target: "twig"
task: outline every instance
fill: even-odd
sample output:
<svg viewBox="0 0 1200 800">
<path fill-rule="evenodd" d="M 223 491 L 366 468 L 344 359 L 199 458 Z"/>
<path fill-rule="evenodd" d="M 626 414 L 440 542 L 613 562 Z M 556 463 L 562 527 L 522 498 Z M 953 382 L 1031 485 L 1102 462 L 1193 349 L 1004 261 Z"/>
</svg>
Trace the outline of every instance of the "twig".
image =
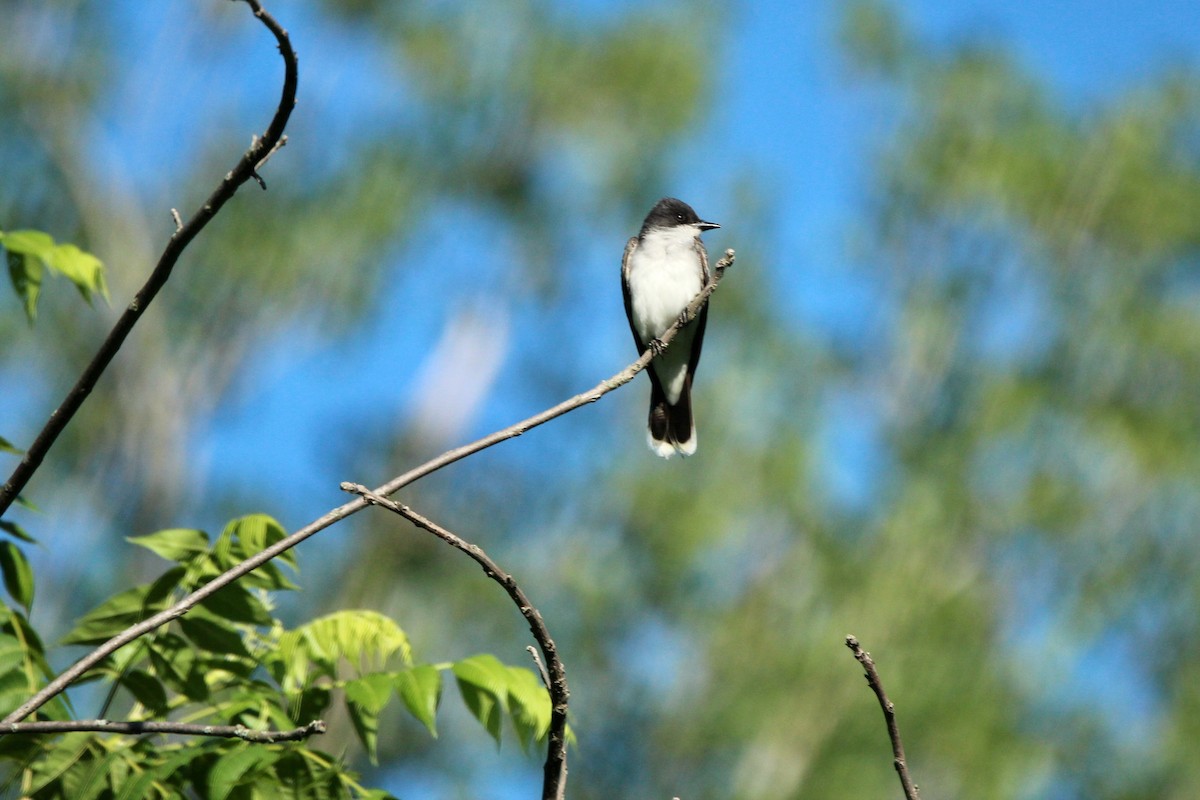
<svg viewBox="0 0 1200 800">
<path fill-rule="evenodd" d="M 544 769 L 543 800 L 555 800 L 564 796 L 566 777 L 566 724 L 569 694 L 563 663 L 540 613 L 514 579 L 507 573 L 478 546 L 467 541 L 408 507 L 381 496 L 358 484 L 346 482 L 341 484 L 342 490 L 359 495 L 370 503 L 391 511 L 436 536 L 473 559 L 482 567 L 485 574 L 504 588 L 529 624 L 531 632 L 545 658 L 547 670 L 546 679 L 551 702 L 551 717 L 548 733 L 548 751 Z"/>
<path fill-rule="evenodd" d="M 305 726 L 285 731 L 256 730 L 240 725 L 213 725 L 147 721 L 114 721 L 97 719 L 72 721 L 43 721 L 23 723 L 14 723 L 0 726 L 0 735 L 17 734 L 39 734 L 87 731 L 135 735 L 164 734 L 236 738 L 255 743 L 273 743 L 304 740 L 314 735 L 326 733 L 326 724 L 321 720 L 314 720 Z"/>
<path fill-rule="evenodd" d="M 854 636 L 846 636 L 845 642 L 865 671 L 867 681 L 877 698 L 883 711 L 894 756 L 893 762 L 903 788 L 906 800 L 919 800 L 918 787 L 913 783 L 908 771 L 902 742 L 895 715 L 894 706 L 885 693 L 880 677 L 870 654 L 862 649 L 859 642 Z"/>
<path fill-rule="evenodd" d="M 244 0 L 256 16 L 276 38 L 285 66 L 285 75 L 280 102 L 266 131 L 243 156 L 201 207 L 186 224 L 179 226 L 169 240 L 152 273 L 116 322 L 103 343 L 65 398 L 51 415 L 0 492 L 0 515 L 4 514 L 37 470 L 58 437 L 78 411 L 145 311 L 167 281 L 182 252 L 246 181 L 256 176 L 255 168 L 280 146 L 284 130 L 295 103 L 298 75 L 297 58 L 284 28 L 255 0 Z"/>
<path fill-rule="evenodd" d="M 2 720 L 0 724 L 20 722 L 63 691 L 83 674 L 117 650 L 149 632 L 182 616 L 193 607 L 224 587 L 324 529 L 366 508 L 369 501 L 359 497 L 328 512 L 321 517 L 226 571 L 175 604 L 118 634 L 79 660 Z M 632 380 L 655 356 L 648 349 L 640 358 L 620 372 L 589 390 L 540 413 L 474 442 L 444 453 L 375 489 L 373 493 L 385 497 L 416 480 L 469 455 L 516 436 L 585 404 L 595 402 L 608 393 Z M 712 279 L 688 306 L 686 318 L 689 322 L 716 289 L 726 270 L 735 260 L 734 250 L 728 250 L 715 266 Z M 682 316 L 658 338 L 668 346 L 685 323 Z"/>
<path fill-rule="evenodd" d="M 549 690 L 550 684 L 550 679 L 545 667 L 535 647 L 528 645 L 525 649 L 530 655 L 536 667 L 545 687 Z"/>
<path fill-rule="evenodd" d="M 657 355 L 648 349 L 640 358 L 625 369 L 594 387 L 536 415 L 463 446 L 446 452 L 397 477 L 375 490 L 380 495 L 389 496 L 405 486 L 467 456 L 501 442 L 521 435 L 529 430 L 579 407 L 596 401 L 609 392 L 629 382 L 651 362 Z M 714 267 L 712 279 L 693 300 L 679 319 L 659 337 L 665 349 L 675 337 L 680 329 L 695 317 L 722 280 L 725 270 L 735 262 L 735 251 L 728 248 Z"/>
</svg>

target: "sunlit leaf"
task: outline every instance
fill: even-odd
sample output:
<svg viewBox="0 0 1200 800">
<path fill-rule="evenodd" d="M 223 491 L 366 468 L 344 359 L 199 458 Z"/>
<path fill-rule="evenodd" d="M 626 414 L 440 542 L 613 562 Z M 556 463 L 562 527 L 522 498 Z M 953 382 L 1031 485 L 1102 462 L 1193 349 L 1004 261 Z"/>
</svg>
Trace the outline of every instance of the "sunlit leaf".
<svg viewBox="0 0 1200 800">
<path fill-rule="evenodd" d="M 398 655 L 405 664 L 411 663 L 411 648 L 406 635 L 389 617 L 370 610 L 345 610 L 321 617 L 282 635 L 279 642 L 276 663 L 283 668 L 280 679 L 286 690 L 293 691 L 307 684 L 315 673 L 335 677 L 337 664 L 343 659 L 362 673 L 372 668 L 382 668 L 390 658 Z"/>
<path fill-rule="evenodd" d="M 507 709 L 508 668 L 491 654 L 479 654 L 455 663 L 452 668 L 465 704 L 470 711 L 496 741 L 500 745 L 503 714 Z"/>
<path fill-rule="evenodd" d="M 92 254 L 84 252 L 74 245 L 69 243 L 59 245 L 54 248 L 47 263 L 53 269 L 63 275 L 76 285 L 84 299 L 90 303 L 93 296 L 98 295 L 108 300 L 108 291 L 104 276 L 104 268 L 102 262 Z"/>
<path fill-rule="evenodd" d="M 508 687 L 509 709 L 522 748 L 527 750 L 532 741 L 542 740 L 549 728 L 551 717 L 551 705 L 548 691 L 542 683 L 541 678 L 529 669 L 508 666 Z"/>
<path fill-rule="evenodd" d="M 97 295 L 108 299 L 103 263 L 93 255 L 82 250 L 73 244 L 56 244 L 48 234 L 33 229 L 0 233 L 0 246 L 6 251 L 10 277 L 14 289 L 22 300 L 28 319 L 32 322 L 36 317 L 37 305 L 43 280 L 44 270 L 48 269 L 65 277 L 73 283 L 88 303 Z"/>
<path fill-rule="evenodd" d="M 127 537 L 126 541 L 148 549 L 167 560 L 178 562 L 186 562 L 195 556 L 208 550 L 209 542 L 207 534 L 202 531 L 193 529 L 168 529 L 145 536 L 137 537 Z"/>
<path fill-rule="evenodd" d="M 7 252 L 33 256 L 45 262 L 50 258 L 55 246 L 54 240 L 49 234 L 35 230 L 19 230 L 7 232 L 0 232 L 0 244 Z"/>
<path fill-rule="evenodd" d="M 431 734 L 436 738 L 436 714 L 440 701 L 442 684 L 440 671 L 430 665 L 419 665 L 395 674 L 396 690 L 410 713 L 427 727 Z"/>
<path fill-rule="evenodd" d="M 386 674 L 374 674 L 347 682 L 344 687 L 348 709 L 356 731 L 365 748 L 372 763 L 377 763 L 376 746 L 379 714 L 386 706 L 391 697 L 392 691 L 391 679 Z"/>
</svg>

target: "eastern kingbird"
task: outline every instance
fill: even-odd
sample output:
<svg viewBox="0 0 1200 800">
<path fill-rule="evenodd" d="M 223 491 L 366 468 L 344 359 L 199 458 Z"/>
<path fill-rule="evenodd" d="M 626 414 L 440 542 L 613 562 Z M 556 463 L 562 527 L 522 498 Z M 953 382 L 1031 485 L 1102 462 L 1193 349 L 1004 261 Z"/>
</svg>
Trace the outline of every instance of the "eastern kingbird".
<svg viewBox="0 0 1200 800">
<path fill-rule="evenodd" d="M 699 237 L 702 231 L 719 228 L 718 224 L 701 220 L 690 206 L 676 198 L 663 198 L 649 212 L 638 235 L 630 239 L 625 249 L 622 266 L 622 286 L 626 312 L 639 353 L 662 347 L 659 338 L 677 319 L 710 279 L 707 253 Z M 690 398 L 692 382 L 699 361 L 707 314 L 706 304 L 693 322 L 680 330 L 665 353 L 651 362 L 646 371 L 652 384 L 648 425 L 648 445 L 658 456 L 668 459 L 677 452 L 686 457 L 696 451 L 697 439 Z"/>
</svg>

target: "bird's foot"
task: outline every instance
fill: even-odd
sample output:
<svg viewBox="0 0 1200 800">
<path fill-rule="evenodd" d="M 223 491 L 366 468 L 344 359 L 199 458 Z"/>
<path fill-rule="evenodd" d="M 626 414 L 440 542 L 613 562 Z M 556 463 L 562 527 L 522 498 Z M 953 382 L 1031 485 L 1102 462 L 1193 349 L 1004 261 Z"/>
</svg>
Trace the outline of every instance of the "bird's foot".
<svg viewBox="0 0 1200 800">
<path fill-rule="evenodd" d="M 667 346 L 660 338 L 656 337 L 648 343 L 648 348 L 651 352 L 653 357 L 659 357 L 666 349 Z"/>
</svg>

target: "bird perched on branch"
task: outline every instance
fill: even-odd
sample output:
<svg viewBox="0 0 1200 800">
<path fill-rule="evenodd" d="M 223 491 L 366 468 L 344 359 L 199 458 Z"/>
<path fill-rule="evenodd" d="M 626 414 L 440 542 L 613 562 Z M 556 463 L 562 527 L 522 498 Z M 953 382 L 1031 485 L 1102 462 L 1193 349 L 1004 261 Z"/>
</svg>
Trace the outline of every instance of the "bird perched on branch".
<svg viewBox="0 0 1200 800">
<path fill-rule="evenodd" d="M 622 266 L 622 285 L 626 314 L 640 354 L 647 350 L 662 351 L 663 345 L 659 338 L 683 313 L 688 305 L 709 281 L 709 268 L 706 250 L 699 237 L 703 231 L 719 228 L 718 224 L 701 220 L 688 204 L 673 198 L 662 198 L 649 212 L 638 235 L 630 239 L 625 249 Z M 651 361 L 646 371 L 652 383 L 648 424 L 648 443 L 653 452 L 666 459 L 677 453 L 687 457 L 697 450 L 697 438 L 690 396 L 692 384 L 700 356 L 708 309 L 707 304 L 700 309 L 695 320 L 681 329 L 663 353 Z"/>
</svg>

